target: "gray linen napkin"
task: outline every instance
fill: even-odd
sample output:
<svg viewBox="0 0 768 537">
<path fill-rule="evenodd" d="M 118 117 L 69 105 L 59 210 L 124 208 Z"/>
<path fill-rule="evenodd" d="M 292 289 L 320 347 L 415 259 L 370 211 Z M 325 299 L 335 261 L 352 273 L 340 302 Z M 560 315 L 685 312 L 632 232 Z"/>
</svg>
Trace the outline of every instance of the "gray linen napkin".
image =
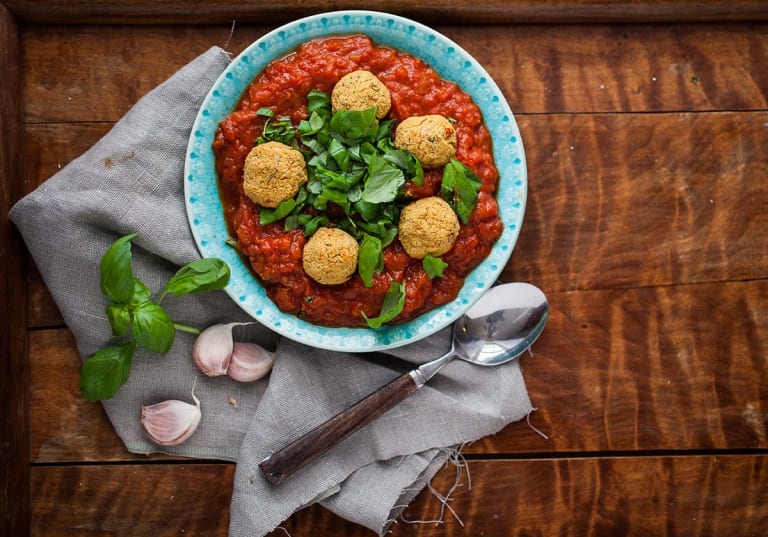
<svg viewBox="0 0 768 537">
<path fill-rule="evenodd" d="M 459 362 L 452 364 L 425 388 L 277 487 L 270 486 L 257 468 L 263 458 L 398 375 L 384 364 L 359 356 L 314 349 L 285 339 L 256 324 L 236 331 L 236 339 L 254 341 L 278 351 L 272 375 L 252 384 L 241 384 L 226 378 L 211 379 L 199 373 L 191 361 L 192 336 L 179 332 L 172 350 L 164 358 L 137 350 L 129 382 L 103 407 L 128 450 L 138 454 L 155 452 L 238 461 L 231 508 L 230 536 L 263 536 L 299 509 L 317 501 L 341 516 L 382 534 L 450 456 L 451 447 L 489 435 L 532 411 L 517 361 L 491 370 Z M 208 90 L 230 60 L 226 52 L 214 46 L 139 101 L 101 141 L 13 207 L 11 214 L 85 359 L 109 341 L 110 329 L 104 314 L 105 303 L 99 288 L 99 260 L 108 246 L 121 235 L 138 232 L 133 249 L 133 272 L 156 293 L 179 266 L 200 257 L 187 224 L 183 193 L 183 168 L 188 135 L 199 107 Z M 173 398 L 191 401 L 192 384 L 202 404 L 203 419 L 196 433 L 183 445 L 164 448 L 150 443 L 139 426 L 140 405 Z M 224 292 L 209 292 L 164 300 L 164 305 L 174 321 L 203 328 L 218 322 L 251 321 Z M 391 352 L 399 358 L 415 364 L 447 351 L 450 334 L 447 328 L 430 338 Z"/>
</svg>

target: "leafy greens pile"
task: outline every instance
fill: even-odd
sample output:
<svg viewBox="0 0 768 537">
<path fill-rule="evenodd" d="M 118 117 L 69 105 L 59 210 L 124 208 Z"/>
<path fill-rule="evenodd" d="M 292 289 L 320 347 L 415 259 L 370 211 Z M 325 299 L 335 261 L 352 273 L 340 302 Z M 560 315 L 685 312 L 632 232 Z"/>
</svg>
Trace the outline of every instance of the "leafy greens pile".
<svg viewBox="0 0 768 537">
<path fill-rule="evenodd" d="M 358 272 L 364 284 L 371 288 L 373 275 L 382 271 L 384 266 L 383 251 L 397 236 L 400 210 L 414 199 L 404 196 L 404 186 L 408 180 L 419 186 L 423 185 L 424 173 L 420 162 L 408 151 L 395 147 L 392 141 L 393 120 L 379 122 L 376 118 L 376 108 L 332 112 L 329 95 L 314 89 L 308 95 L 307 118 L 295 127 L 287 117 L 276 118 L 271 108 L 261 108 L 257 113 L 267 118 L 262 135 L 256 140 L 256 144 L 274 140 L 302 151 L 307 162 L 308 180 L 299 190 L 294 198 L 284 201 L 274 209 L 262 208 L 260 212 L 260 224 L 264 225 L 284 220 L 285 231 L 302 228 L 306 236 L 310 236 L 320 227 L 332 225 L 346 231 L 359 242 Z M 464 224 L 468 223 L 469 217 L 476 204 L 481 181 L 469 168 L 454 158 L 444 168 L 440 192 Z M 394 280 L 385 297 L 380 316 L 365 319 L 370 327 L 376 328 L 393 319 L 402 311 L 405 295 L 405 286 Z M 427 255 L 423 261 L 424 269 L 431 278 L 442 276 L 447 264 L 440 259 Z M 329 213 L 329 202 L 336 206 L 335 212 Z"/>
</svg>

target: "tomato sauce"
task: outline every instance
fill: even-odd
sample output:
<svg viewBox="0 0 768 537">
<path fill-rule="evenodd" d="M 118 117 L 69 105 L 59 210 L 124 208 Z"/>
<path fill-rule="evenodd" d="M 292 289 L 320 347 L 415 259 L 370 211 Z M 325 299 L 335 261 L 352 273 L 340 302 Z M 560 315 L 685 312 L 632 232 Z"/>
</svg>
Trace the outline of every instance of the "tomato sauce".
<svg viewBox="0 0 768 537">
<path fill-rule="evenodd" d="M 365 326 L 363 314 L 373 318 L 379 314 L 384 295 L 394 279 L 403 282 L 407 288 L 404 310 L 393 322 L 402 322 L 455 299 L 467 275 L 488 255 L 503 229 L 494 195 L 499 176 L 493 160 L 491 140 L 478 107 L 455 83 L 444 80 L 423 61 L 390 48 L 377 46 L 367 36 L 355 35 L 310 40 L 289 55 L 270 64 L 248 87 L 236 108 L 218 127 L 213 145 L 226 219 L 241 249 L 270 297 L 281 310 L 318 325 L 356 327 Z M 386 85 L 391 95 L 392 107 L 386 119 L 402 119 L 415 115 L 438 114 L 454 119 L 458 143 L 456 158 L 473 170 L 483 182 L 478 202 L 467 225 L 463 225 L 452 249 L 441 258 L 448 264 L 443 276 L 431 280 L 422 268 L 422 262 L 407 255 L 397 239 L 384 250 L 384 271 L 374 275 L 372 288 L 365 287 L 358 274 L 344 284 L 328 286 L 317 283 L 304 273 L 301 260 L 305 238 L 301 229 L 285 231 L 283 221 L 267 225 L 259 225 L 259 209 L 242 190 L 244 161 L 263 129 L 265 118 L 255 113 L 262 107 L 270 107 L 277 117 L 289 116 L 295 124 L 308 117 L 306 96 L 314 88 L 330 94 L 336 81 L 346 74 L 359 69 L 371 71 Z M 426 171 L 423 186 L 406 185 L 407 194 L 415 198 L 439 194 L 442 169 Z"/>
</svg>

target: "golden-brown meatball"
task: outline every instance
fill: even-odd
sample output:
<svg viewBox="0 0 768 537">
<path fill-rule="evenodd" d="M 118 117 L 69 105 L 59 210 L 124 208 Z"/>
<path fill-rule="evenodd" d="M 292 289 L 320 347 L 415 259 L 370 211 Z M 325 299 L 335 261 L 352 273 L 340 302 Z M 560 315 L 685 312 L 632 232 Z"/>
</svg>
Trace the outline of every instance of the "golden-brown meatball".
<svg viewBox="0 0 768 537">
<path fill-rule="evenodd" d="M 333 112 L 344 110 L 366 110 L 375 106 L 377 109 L 376 118 L 381 119 L 387 114 L 391 106 L 391 98 L 388 89 L 374 74 L 368 71 L 358 70 L 345 75 L 337 82 L 332 91 L 331 100 Z"/>
<path fill-rule="evenodd" d="M 445 200 L 436 196 L 417 200 L 404 207 L 400 216 L 398 233 L 400 241 L 407 253 L 413 258 L 422 259 L 428 254 L 437 257 L 446 253 L 451 249 L 459 233 L 460 225 L 456 214 Z"/>
<path fill-rule="evenodd" d="M 327 285 L 334 285 L 343 283 L 350 279 L 356 270 L 357 266 L 359 245 L 353 237 L 341 229 L 321 227 L 313 234 L 304 246 L 302 262 L 303 268 L 306 274 L 319 283 Z"/>
<path fill-rule="evenodd" d="M 394 143 L 397 147 L 410 151 L 421 163 L 426 168 L 437 168 L 445 165 L 456 155 L 457 137 L 454 127 L 445 117 L 438 115 L 426 115 L 424 116 L 413 116 L 405 119 L 397 126 Z"/>
<path fill-rule="evenodd" d="M 272 208 L 276 207 L 283 201 L 293 198 L 303 184 L 307 182 L 307 172 L 305 160 L 301 152 L 281 143 L 271 141 L 256 146 L 251 150 L 246 158 L 244 168 L 244 182 L 243 186 L 245 193 L 253 202 L 266 207 Z"/>
</svg>

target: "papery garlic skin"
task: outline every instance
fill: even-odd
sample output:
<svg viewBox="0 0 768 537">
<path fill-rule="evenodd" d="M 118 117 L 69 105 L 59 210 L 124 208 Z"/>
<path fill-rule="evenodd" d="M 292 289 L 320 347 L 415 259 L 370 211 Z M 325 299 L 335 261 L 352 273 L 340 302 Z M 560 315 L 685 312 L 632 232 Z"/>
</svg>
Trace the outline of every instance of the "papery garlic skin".
<svg viewBox="0 0 768 537">
<path fill-rule="evenodd" d="M 258 345 L 253 343 L 234 342 L 233 350 L 227 373 L 233 379 L 240 382 L 249 382 L 257 380 L 265 376 L 272 368 L 274 360 L 274 355 L 270 352 Z"/>
<path fill-rule="evenodd" d="M 233 341 L 232 330 L 233 326 L 240 325 L 245 323 L 229 323 L 212 325 L 199 334 L 192 348 L 193 360 L 198 369 L 208 376 L 226 375 L 233 350 Z"/>
<path fill-rule="evenodd" d="M 201 419 L 201 413 L 200 402 L 193 392 L 192 397 L 195 402 L 194 405 L 178 400 L 168 400 L 148 406 L 142 406 L 141 424 L 145 432 L 155 443 L 165 446 L 171 446 L 179 444 L 188 439 L 195 431 Z"/>
</svg>

